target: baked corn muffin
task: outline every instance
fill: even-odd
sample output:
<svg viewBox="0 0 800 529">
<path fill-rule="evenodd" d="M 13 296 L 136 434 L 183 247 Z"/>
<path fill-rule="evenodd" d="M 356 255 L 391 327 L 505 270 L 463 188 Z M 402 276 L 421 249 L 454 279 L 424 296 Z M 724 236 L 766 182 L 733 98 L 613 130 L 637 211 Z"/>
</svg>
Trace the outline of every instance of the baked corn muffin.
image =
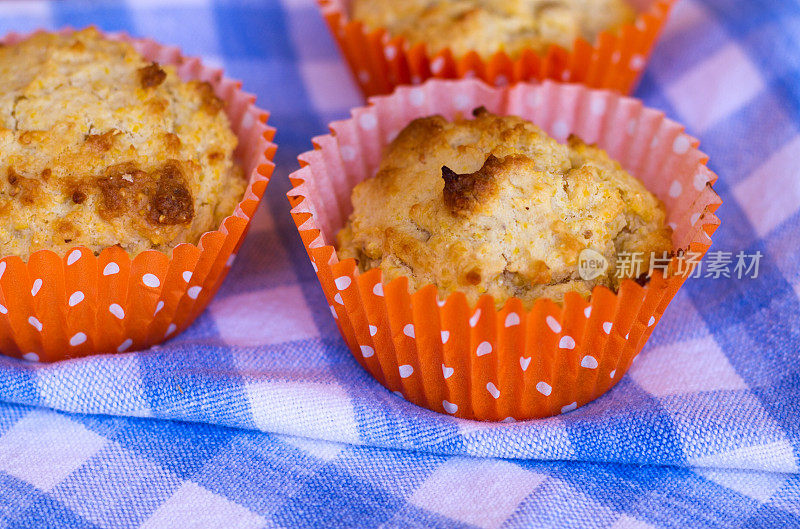
<svg viewBox="0 0 800 529">
<path fill-rule="evenodd" d="M 570 50 L 578 37 L 594 43 L 598 34 L 605 30 L 614 30 L 635 20 L 635 11 L 623 0 L 361 0 L 354 0 L 351 15 L 371 28 L 386 28 L 392 36 L 402 36 L 411 44 L 426 43 L 429 52 L 434 53 L 449 47 L 457 57 L 473 50 L 486 59 L 498 51 L 504 51 L 514 58 L 523 50 L 531 49 L 540 54 L 545 52 L 550 45 L 559 45 Z"/>
<path fill-rule="evenodd" d="M 460 290 L 474 304 L 482 294 L 493 295 L 499 309 L 510 297 L 519 297 L 529 309 L 539 297 L 561 302 L 566 292 L 575 291 L 587 298 L 597 284 L 617 289 L 625 276 L 642 280 L 649 269 L 652 251 L 659 258 L 672 251 L 671 229 L 665 225 L 665 206 L 638 181 L 600 149 L 572 136 L 565 146 L 531 123 L 515 116 L 499 117 L 481 108 L 474 111 L 475 119 L 450 122 L 440 116 L 417 119 L 405 128 L 389 146 L 375 176 L 358 184 L 352 192 L 353 211 L 343 229 L 337 235 L 339 257 L 355 259 L 361 272 L 380 267 L 385 282 L 406 275 L 412 292 L 434 283 L 443 297 Z M 579 260 L 589 256 L 602 256 L 609 266 L 595 278 L 579 271 Z M 616 268 L 621 253 L 642 254 L 639 274 L 634 266 Z"/>
<path fill-rule="evenodd" d="M 15 45 L 0 46 L 0 213 L 0 256 L 17 255 L 26 258 L 34 251 L 48 248 L 60 253 L 79 244 L 96 252 L 118 244 L 132 256 L 148 248 L 167 252 L 182 242 L 196 243 L 204 232 L 217 228 L 224 217 L 231 214 L 246 188 L 246 179 L 232 156 L 238 143 L 219 100 L 208 83 L 180 80 L 174 68 L 147 61 L 129 44 L 105 39 L 93 28 L 66 35 L 39 33 Z"/>
</svg>

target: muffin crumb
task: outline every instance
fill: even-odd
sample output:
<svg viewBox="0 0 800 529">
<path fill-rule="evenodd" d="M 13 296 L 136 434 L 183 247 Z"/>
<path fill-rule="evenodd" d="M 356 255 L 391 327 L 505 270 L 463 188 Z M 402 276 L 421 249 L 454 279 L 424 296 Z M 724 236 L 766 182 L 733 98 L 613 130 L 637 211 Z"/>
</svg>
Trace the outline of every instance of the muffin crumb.
<svg viewBox="0 0 800 529">
<path fill-rule="evenodd" d="M 153 62 L 147 66 L 143 67 L 138 70 L 141 86 L 146 89 L 156 87 L 163 83 L 167 76 L 166 72 L 158 65 L 158 63 Z"/>
<path fill-rule="evenodd" d="M 442 166 L 442 176 L 444 180 L 443 196 L 444 202 L 453 214 L 460 214 L 467 213 L 495 190 L 493 171 L 503 163 L 491 154 L 482 167 L 473 173 L 467 174 L 457 174 L 446 166 Z"/>
</svg>

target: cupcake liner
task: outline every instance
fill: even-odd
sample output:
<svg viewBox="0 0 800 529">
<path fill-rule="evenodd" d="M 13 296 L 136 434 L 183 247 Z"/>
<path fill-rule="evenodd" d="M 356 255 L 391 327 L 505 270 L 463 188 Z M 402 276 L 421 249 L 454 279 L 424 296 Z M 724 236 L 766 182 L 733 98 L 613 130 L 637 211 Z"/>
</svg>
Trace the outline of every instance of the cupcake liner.
<svg viewBox="0 0 800 529">
<path fill-rule="evenodd" d="M 622 26 L 616 31 L 601 32 L 593 44 L 584 39 L 576 39 L 572 51 L 556 45 L 551 46 L 543 56 L 531 50 L 524 50 L 516 59 L 503 52 L 498 52 L 487 60 L 473 52 L 456 57 L 449 48 L 433 53 L 428 52 L 423 44 L 410 45 L 401 37 L 393 37 L 384 28 L 370 29 L 359 21 L 349 19 L 351 0 L 317 0 L 322 14 L 350 67 L 355 79 L 365 96 L 388 94 L 398 85 L 417 84 L 432 77 L 450 79 L 477 77 L 495 86 L 503 86 L 514 82 L 549 79 L 579 83 L 598 88 L 605 88 L 627 94 L 634 89 L 675 0 L 636 0 L 631 2 L 638 14 L 634 23 Z"/>
<path fill-rule="evenodd" d="M 477 80 L 432 80 L 419 87 L 400 87 L 393 95 L 372 98 L 369 106 L 355 109 L 350 120 L 332 123 L 331 134 L 314 139 L 315 150 L 299 156 L 302 168 L 290 176 L 294 188 L 288 193 L 292 214 L 342 336 L 358 362 L 383 385 L 419 406 L 464 418 L 493 421 L 538 418 L 569 411 L 600 396 L 621 379 L 686 277 L 656 273 L 645 287 L 626 279 L 617 293 L 603 287 L 595 287 L 589 303 L 576 293 L 568 293 L 562 305 L 541 299 L 527 312 L 519 299 L 511 299 L 498 311 L 491 296 L 484 296 L 472 307 L 461 292 L 440 300 L 433 284 L 409 295 L 407 278 L 398 278 L 384 285 L 379 269 L 360 274 L 353 259 L 340 261 L 331 243 L 352 210 L 350 195 L 355 184 L 375 174 L 383 148 L 413 119 L 438 113 L 451 120 L 481 105 L 497 114 L 512 114 L 530 120 L 562 142 L 572 133 L 605 149 L 665 203 L 675 248 L 705 253 L 720 222 L 713 213 L 722 202 L 711 187 L 717 177 L 706 166 L 707 157 L 697 149 L 698 141 L 683 133 L 683 127 L 636 100 L 605 91 L 547 81 L 538 85 L 522 83 L 510 88 L 493 88 Z"/>
<path fill-rule="evenodd" d="M 0 259 L 0 351 L 9 356 L 47 362 L 99 353 L 114 353 L 144 349 L 179 334 L 204 310 L 227 274 L 265 190 L 273 168 L 272 160 L 276 147 L 271 141 L 275 131 L 267 125 L 268 114 L 254 106 L 255 97 L 242 91 L 240 83 L 223 77 L 221 70 L 205 67 L 198 58 L 184 57 L 177 48 L 160 45 L 148 39 L 134 39 L 125 34 L 105 34 L 107 38 L 127 41 L 148 60 L 174 65 L 182 79 L 208 81 L 226 105 L 225 111 L 239 140 L 235 156 L 250 179 L 242 200 L 217 230 L 203 234 L 198 244 L 179 244 L 170 255 L 153 250 L 144 251 L 133 259 L 119 247 L 106 248 L 97 257 L 86 247 L 75 247 L 61 255 L 49 250 L 34 252 L 26 263 L 16 255 Z M 29 36 L 10 33 L 0 43 L 13 44 Z M 68 27 L 59 33 L 72 32 Z"/>
</svg>

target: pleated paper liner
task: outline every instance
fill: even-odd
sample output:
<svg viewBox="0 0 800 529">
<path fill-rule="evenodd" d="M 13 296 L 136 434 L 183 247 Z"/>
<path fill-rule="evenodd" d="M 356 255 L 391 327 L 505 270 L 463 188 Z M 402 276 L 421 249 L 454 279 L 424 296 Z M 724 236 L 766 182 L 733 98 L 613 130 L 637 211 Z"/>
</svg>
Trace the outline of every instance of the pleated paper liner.
<svg viewBox="0 0 800 529">
<path fill-rule="evenodd" d="M 160 45 L 150 40 L 132 38 L 124 34 L 110 34 L 106 37 L 130 42 L 147 60 L 174 65 L 183 80 L 197 79 L 209 82 L 218 96 L 226 103 L 225 111 L 239 140 L 235 156 L 250 179 L 243 199 L 217 230 L 205 233 L 197 244 L 180 244 L 170 255 L 152 250 L 143 252 L 132 259 L 119 247 L 108 248 L 96 256 L 88 248 L 76 247 L 61 255 L 47 249 L 32 254 L 27 263 L 14 255 L 0 260 L 0 351 L 4 354 L 29 360 L 54 361 L 97 353 L 112 353 L 139 350 L 161 342 L 181 332 L 202 312 L 219 287 L 233 262 L 254 213 L 264 193 L 273 168 L 272 160 L 276 147 L 271 141 L 275 131 L 266 124 L 269 114 L 254 106 L 255 97 L 242 91 L 240 82 L 224 78 L 220 70 L 203 66 L 198 58 L 183 57 L 177 48 Z M 28 37 L 12 33 L 1 40 L 10 45 Z"/>
<path fill-rule="evenodd" d="M 401 37 L 392 37 L 386 29 L 371 29 L 349 16 L 351 0 L 317 0 L 326 21 L 353 73 L 355 79 L 365 96 L 387 94 L 400 85 L 417 84 L 432 77 L 450 79 L 476 77 L 496 86 L 502 86 L 520 81 L 551 79 L 584 84 L 591 87 L 610 89 L 625 94 L 632 92 L 642 72 L 675 0 L 630 0 L 638 15 L 634 23 L 623 26 L 616 31 L 603 31 L 593 44 L 581 38 L 576 40 L 571 51 L 559 46 L 551 46 L 543 56 L 529 49 L 513 58 L 501 51 L 486 60 L 474 52 L 456 57 L 450 49 L 430 53 L 423 44 L 410 45 Z"/>
<path fill-rule="evenodd" d="M 419 87 L 401 87 L 392 95 L 372 98 L 369 106 L 353 110 L 351 119 L 331 124 L 332 134 L 314 139 L 315 149 L 300 156 L 301 168 L 290 176 L 294 188 L 289 192 L 292 214 L 342 335 L 357 361 L 383 385 L 419 406 L 465 418 L 494 421 L 545 417 L 571 410 L 600 396 L 619 381 L 641 349 L 685 278 L 675 275 L 665 278 L 657 273 L 645 287 L 627 279 L 616 294 L 603 286 L 594 289 L 589 304 L 576 294 L 568 295 L 562 305 L 541 299 L 527 312 L 519 299 L 511 299 L 499 312 L 488 295 L 471 307 L 460 292 L 439 301 L 434 285 L 409 295 L 406 277 L 383 285 L 379 269 L 360 274 L 353 259 L 340 262 L 331 243 L 351 212 L 350 192 L 357 183 L 375 174 L 383 149 L 412 119 L 439 113 L 451 120 L 481 105 L 495 113 L 516 115 L 532 121 L 562 142 L 572 133 L 607 150 L 665 203 L 676 247 L 705 254 L 719 221 L 713 213 L 722 202 L 711 187 L 716 177 L 706 166 L 707 157 L 696 148 L 699 142 L 683 133 L 683 127 L 633 99 L 610 92 L 547 81 L 540 85 L 520 84 L 510 88 L 496 89 L 476 80 L 447 81 L 432 80 Z"/>
</svg>

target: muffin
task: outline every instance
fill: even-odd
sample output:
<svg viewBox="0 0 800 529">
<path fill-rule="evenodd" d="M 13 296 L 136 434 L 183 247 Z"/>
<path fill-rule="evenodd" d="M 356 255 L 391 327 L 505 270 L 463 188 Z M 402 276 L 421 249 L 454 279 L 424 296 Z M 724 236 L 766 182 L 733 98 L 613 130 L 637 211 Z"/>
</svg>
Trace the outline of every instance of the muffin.
<svg viewBox="0 0 800 529">
<path fill-rule="evenodd" d="M 141 350 L 174 337 L 188 327 L 209 304 L 231 267 L 273 171 L 274 129 L 267 125 L 268 114 L 255 106 L 255 97 L 241 90 L 241 84 L 206 66 L 197 58 L 185 56 L 176 48 L 122 34 L 106 36 L 100 30 L 64 30 L 23 35 L 11 33 L 0 39 L 0 73 L 5 81 L 0 90 L 0 326 L 0 354 L 30 361 L 50 362 L 96 354 L 113 354 Z"/>
<path fill-rule="evenodd" d="M 248 183 L 232 156 L 238 144 L 220 100 L 208 83 L 196 80 L 182 81 L 173 66 L 148 61 L 127 42 L 108 39 L 92 28 L 68 34 L 39 33 L 20 42 L 0 47 L 0 75 L 4 79 L 0 97 L 0 255 L 16 255 L 25 259 L 37 250 L 50 249 L 60 254 L 74 246 L 85 246 L 97 254 L 106 247 L 120 246 L 131 256 L 150 249 L 168 252 L 181 242 L 197 243 L 203 233 L 214 229 L 233 212 Z"/>
<path fill-rule="evenodd" d="M 577 292 L 586 299 L 599 284 L 616 291 L 624 278 L 645 279 L 652 254 L 661 257 L 672 252 L 672 230 L 666 226 L 664 205 L 638 181 L 602 150 L 571 135 L 566 145 L 558 142 L 530 122 L 514 116 L 497 116 L 481 108 L 474 110 L 474 119 L 450 121 L 438 115 L 414 120 L 389 145 L 374 178 L 363 181 L 352 192 L 353 213 L 337 237 L 340 258 L 355 258 L 361 272 L 380 267 L 385 281 L 407 276 L 412 292 L 433 283 L 443 297 L 462 291 L 472 305 L 484 294 L 491 295 L 499 309 L 512 297 L 520 298 L 528 309 L 541 297 L 563 303 L 566 292 Z M 582 273 L 578 261 L 585 252 L 603 257 L 608 266 L 599 275 Z M 641 266 L 617 266 L 618 255 L 640 254 Z"/>
<path fill-rule="evenodd" d="M 370 0 L 317 0 L 322 15 L 364 96 L 389 94 L 398 86 L 421 83 L 430 78 L 453 79 L 478 78 L 493 86 L 504 86 L 519 82 L 550 79 L 578 83 L 591 87 L 610 89 L 624 94 L 632 92 L 647 64 L 648 58 L 676 0 Z"/>
<path fill-rule="evenodd" d="M 679 272 L 681 250 L 657 266 L 647 280 L 618 280 L 608 275 L 579 280 L 572 262 L 578 252 L 578 266 L 583 271 L 581 252 L 594 248 L 595 258 L 622 261 L 624 250 L 662 252 L 673 248 L 704 255 L 720 222 L 714 213 L 721 202 L 712 185 L 717 177 L 705 165 L 707 158 L 679 124 L 667 119 L 662 112 L 607 91 L 547 81 L 496 88 L 476 80 L 430 80 L 417 87 L 400 87 L 390 96 L 372 98 L 369 105 L 352 110 L 352 118 L 331 124 L 331 134 L 315 138 L 314 150 L 300 155 L 301 167 L 290 176 L 292 214 L 334 320 L 355 360 L 388 390 L 419 406 L 465 419 L 507 421 L 540 418 L 570 412 L 604 394 L 622 379 L 688 276 Z M 397 401 L 398 413 L 419 413 Z"/>
<path fill-rule="evenodd" d="M 485 59 L 502 50 L 512 57 L 517 57 L 523 50 L 530 49 L 542 55 L 553 44 L 571 50 L 576 39 L 581 38 L 593 43 L 603 30 L 614 30 L 635 20 L 635 11 L 623 0 L 411 0 L 399 2 L 395 0 L 355 0 L 352 9 L 353 18 L 372 28 L 386 28 L 391 36 L 402 36 L 411 45 L 425 43 L 432 54 L 449 47 L 457 57 L 474 50 Z"/>
</svg>

